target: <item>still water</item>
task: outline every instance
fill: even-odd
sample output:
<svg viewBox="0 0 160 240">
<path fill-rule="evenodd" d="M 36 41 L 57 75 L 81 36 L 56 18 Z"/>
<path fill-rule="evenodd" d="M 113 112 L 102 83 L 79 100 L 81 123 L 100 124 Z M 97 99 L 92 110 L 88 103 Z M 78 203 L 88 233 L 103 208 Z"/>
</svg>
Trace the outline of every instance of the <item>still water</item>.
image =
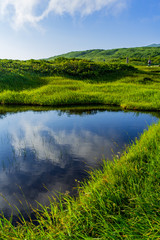
<svg viewBox="0 0 160 240">
<path fill-rule="evenodd" d="M 59 192 L 65 193 L 66 192 L 74 193 L 74 186 L 85 177 L 87 177 L 87 171 L 100 166 L 102 158 L 112 160 L 113 154 L 117 154 L 123 150 L 127 144 L 131 143 L 137 137 L 151 124 L 158 121 L 159 116 L 151 113 L 141 113 L 106 110 L 76 110 L 72 111 L 68 110 L 30 111 L 13 113 L 0 114 L 0 209 L 8 217 L 11 213 L 16 214 L 16 209 L 14 205 L 18 207 L 21 211 L 29 211 L 27 204 L 32 204 L 33 208 L 37 206 L 36 200 L 44 205 L 49 203 L 48 196 L 53 195 Z M 11 204 L 12 208 L 8 205 Z"/>
</svg>

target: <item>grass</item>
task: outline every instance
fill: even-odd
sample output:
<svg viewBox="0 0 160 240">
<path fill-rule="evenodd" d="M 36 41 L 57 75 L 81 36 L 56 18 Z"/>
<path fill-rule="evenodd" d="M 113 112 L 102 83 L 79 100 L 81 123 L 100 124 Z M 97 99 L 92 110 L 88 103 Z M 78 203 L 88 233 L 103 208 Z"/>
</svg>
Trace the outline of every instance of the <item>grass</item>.
<svg viewBox="0 0 160 240">
<path fill-rule="evenodd" d="M 18 92 L 24 90 L 29 90 L 43 86 L 45 83 L 43 78 L 43 80 L 38 77 L 37 75 L 33 74 L 21 74 L 10 72 L 0 72 L 0 92 L 3 92 L 8 90 L 11 91 L 16 91 Z"/>
<path fill-rule="evenodd" d="M 10 221 L 7 220 L 3 217 L 0 221 L 0 239 L 65 239 L 117 239 L 160 239 L 160 122 L 149 128 L 136 143 L 127 148 L 125 152 L 121 155 L 120 159 L 115 157 L 113 163 L 109 162 L 105 162 L 102 170 L 97 170 L 91 173 L 89 180 L 84 182 L 78 189 L 78 196 L 75 198 L 68 196 L 62 196 L 58 203 L 54 199 L 50 199 L 50 207 L 41 206 L 41 211 L 34 210 L 37 217 L 37 224 L 25 221 L 22 217 L 22 224 L 19 223 L 15 228 Z"/>
<path fill-rule="evenodd" d="M 109 73 L 104 76 L 91 79 L 78 79 L 61 76 L 32 76 L 28 81 L 28 78 L 20 76 L 14 80 L 11 78 L 12 85 L 8 80 L 8 74 L 5 80 L 0 77 L 0 103 L 7 105 L 19 105 L 60 106 L 83 105 L 103 105 L 118 106 L 125 109 L 142 110 L 160 110 L 160 71 L 159 67 L 147 68 L 149 67 L 138 67 L 140 68 L 131 74 L 123 74 Z"/>
</svg>

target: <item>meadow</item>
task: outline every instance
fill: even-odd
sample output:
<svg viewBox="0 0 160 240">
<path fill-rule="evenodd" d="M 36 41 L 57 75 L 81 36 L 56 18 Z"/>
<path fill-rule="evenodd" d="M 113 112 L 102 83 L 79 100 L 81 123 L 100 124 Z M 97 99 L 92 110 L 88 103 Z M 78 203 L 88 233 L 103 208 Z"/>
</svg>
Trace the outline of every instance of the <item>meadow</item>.
<svg viewBox="0 0 160 240">
<path fill-rule="evenodd" d="M 130 65 L 120 64 L 115 64 L 95 63 L 87 60 L 67 59 L 61 58 L 54 61 L 32 60 L 23 62 L 19 61 L 1 60 L 0 65 L 0 103 L 3 105 L 9 105 L 54 106 L 90 105 L 101 105 L 118 106 L 126 109 L 155 111 L 160 109 L 160 104 L 159 100 L 160 96 L 159 84 L 160 68 L 155 66 L 151 67 L 144 66 L 134 67 Z"/>
<path fill-rule="evenodd" d="M 160 183 L 160 123 L 152 126 L 137 140 L 122 153 L 120 157 L 114 157 L 113 163 L 106 163 L 105 159 L 103 169 L 92 172 L 89 179 L 80 184 L 78 188 L 78 195 L 74 197 L 68 195 L 64 195 L 57 201 L 53 198 L 50 199 L 50 206 L 41 206 L 41 211 L 33 209 L 36 215 L 36 221 L 26 221 L 20 214 L 20 220 L 16 227 L 12 225 L 12 216 L 9 221 L 2 215 L 0 219 L 0 239 L 87 239 L 160 239 Z M 1 108 L 6 105 L 10 105 L 43 106 L 66 106 L 83 105 L 116 106 L 126 109 L 152 111 L 160 111 L 160 68 L 157 66 L 132 66 L 119 63 L 114 64 L 100 63 L 96 63 L 88 60 L 59 58 L 53 61 L 38 60 L 22 61 L 0 60 L 0 98 Z"/>
</svg>

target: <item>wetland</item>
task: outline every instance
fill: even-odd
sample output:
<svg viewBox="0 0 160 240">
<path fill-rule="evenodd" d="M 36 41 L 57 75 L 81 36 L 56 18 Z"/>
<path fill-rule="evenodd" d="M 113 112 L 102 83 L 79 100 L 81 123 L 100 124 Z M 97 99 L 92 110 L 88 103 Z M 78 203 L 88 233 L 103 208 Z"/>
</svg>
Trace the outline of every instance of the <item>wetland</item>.
<svg viewBox="0 0 160 240">
<path fill-rule="evenodd" d="M 135 139 L 139 137 L 148 126 L 158 121 L 160 113 L 125 112 L 117 108 L 98 109 L 98 107 L 86 108 L 46 109 L 44 108 L 25 111 L 21 108 L 12 107 L 12 111 L 4 113 L 0 115 L 0 190 L 1 193 L 0 202 L 1 209 L 6 217 L 10 217 L 11 213 L 14 215 L 18 214 L 17 207 L 24 216 L 30 214 L 30 205 L 36 209 L 38 206 L 37 202 L 45 206 L 49 206 L 49 197 L 62 193 L 68 193 L 73 196 L 76 192 L 75 188 L 78 183 L 88 177 L 88 172 L 101 167 L 103 159 L 112 160 L 114 155 L 120 155 L 127 145 L 131 144 Z"/>
</svg>

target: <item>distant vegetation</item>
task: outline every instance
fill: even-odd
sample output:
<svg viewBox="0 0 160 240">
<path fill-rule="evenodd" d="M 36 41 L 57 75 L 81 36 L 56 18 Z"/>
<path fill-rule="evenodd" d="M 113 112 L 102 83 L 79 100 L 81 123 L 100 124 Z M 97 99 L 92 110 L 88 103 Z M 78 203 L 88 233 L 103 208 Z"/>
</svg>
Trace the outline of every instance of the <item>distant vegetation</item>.
<svg viewBox="0 0 160 240">
<path fill-rule="evenodd" d="M 108 62 L 113 63 L 111 62 L 122 63 L 126 63 L 126 59 L 128 56 L 130 64 L 139 65 L 147 65 L 148 59 L 150 58 L 153 64 L 160 64 L 160 46 L 156 45 L 155 47 L 146 47 L 128 48 L 124 48 L 107 50 L 97 49 L 93 50 L 81 51 L 71 52 L 61 55 L 49 58 L 48 60 L 52 60 L 58 58 L 56 57 L 75 58 L 86 59 L 99 62 Z"/>
<path fill-rule="evenodd" d="M 156 43 L 152 44 L 151 44 L 145 47 L 160 47 L 160 44 L 154 44 Z"/>
<path fill-rule="evenodd" d="M 89 78 L 103 76 L 109 73 L 117 72 L 118 73 L 126 71 L 131 71 L 135 70 L 134 67 L 130 66 L 131 65 L 118 64 L 116 63 L 114 64 L 96 63 L 92 61 L 83 59 L 74 59 L 76 58 L 69 59 L 62 57 L 58 58 L 53 61 L 41 60 L 30 60 L 26 61 L 10 60 L 0 60 L 0 71 L 1 75 L 5 76 L 9 75 L 8 79 L 11 78 L 11 74 L 13 74 L 13 78 L 15 79 L 14 73 L 15 74 L 32 77 L 39 76 L 52 76 L 54 75 L 73 76 L 81 78 Z"/>
</svg>

